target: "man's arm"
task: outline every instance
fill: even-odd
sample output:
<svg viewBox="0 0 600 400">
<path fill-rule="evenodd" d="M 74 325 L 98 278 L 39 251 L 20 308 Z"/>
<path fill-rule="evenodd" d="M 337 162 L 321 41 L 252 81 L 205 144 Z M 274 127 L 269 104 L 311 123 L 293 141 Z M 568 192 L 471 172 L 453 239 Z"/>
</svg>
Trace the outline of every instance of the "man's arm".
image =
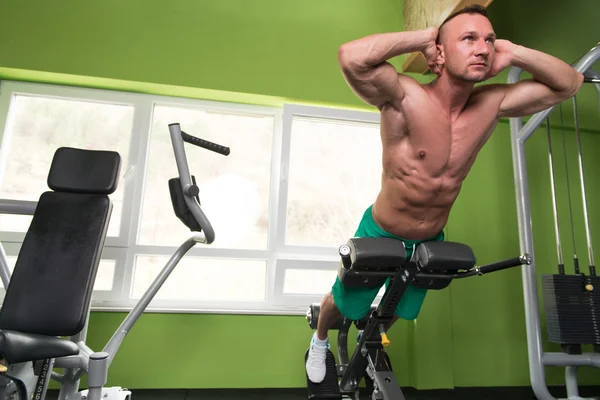
<svg viewBox="0 0 600 400">
<path fill-rule="evenodd" d="M 374 34 L 345 44 L 340 47 L 338 54 L 338 61 L 345 79 L 354 92 L 362 99 L 368 103 L 380 108 L 385 104 L 389 103 L 397 107 L 404 96 L 400 81 L 400 76 L 394 67 L 387 60 L 399 55 L 419 51 L 423 52 L 432 67 L 437 53 L 436 44 L 437 28 L 429 28 L 425 30 L 394 33 Z"/>
<path fill-rule="evenodd" d="M 524 80 L 510 85 L 506 85 L 499 112 L 499 117 L 518 117 L 530 115 L 548 108 L 573 96 L 579 91 L 583 81 L 583 75 L 566 63 L 559 59 L 539 51 L 514 44 L 511 50 L 511 65 L 516 66 L 532 74 L 533 79 Z"/>
</svg>

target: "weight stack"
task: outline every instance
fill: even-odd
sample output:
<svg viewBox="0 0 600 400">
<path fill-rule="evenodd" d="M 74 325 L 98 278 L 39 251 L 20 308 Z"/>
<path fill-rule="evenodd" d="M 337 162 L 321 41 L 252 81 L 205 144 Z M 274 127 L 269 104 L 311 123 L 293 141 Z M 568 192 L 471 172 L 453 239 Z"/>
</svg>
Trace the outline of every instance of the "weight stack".
<svg viewBox="0 0 600 400">
<path fill-rule="evenodd" d="M 547 331 L 550 342 L 560 344 L 600 344 L 600 277 L 593 276 L 563 275 L 542 275 L 542 287 L 547 324 Z"/>
</svg>

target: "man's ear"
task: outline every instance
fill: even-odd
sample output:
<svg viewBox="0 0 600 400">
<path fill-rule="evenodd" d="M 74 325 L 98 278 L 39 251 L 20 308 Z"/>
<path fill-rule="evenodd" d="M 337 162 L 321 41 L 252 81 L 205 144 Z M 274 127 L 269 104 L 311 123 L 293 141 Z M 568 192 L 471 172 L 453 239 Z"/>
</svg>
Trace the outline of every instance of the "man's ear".
<svg viewBox="0 0 600 400">
<path fill-rule="evenodd" d="M 440 66 L 444 65 L 445 63 L 445 55 L 444 48 L 442 44 L 437 44 L 436 46 L 437 50 L 437 54 L 436 63 Z"/>
</svg>

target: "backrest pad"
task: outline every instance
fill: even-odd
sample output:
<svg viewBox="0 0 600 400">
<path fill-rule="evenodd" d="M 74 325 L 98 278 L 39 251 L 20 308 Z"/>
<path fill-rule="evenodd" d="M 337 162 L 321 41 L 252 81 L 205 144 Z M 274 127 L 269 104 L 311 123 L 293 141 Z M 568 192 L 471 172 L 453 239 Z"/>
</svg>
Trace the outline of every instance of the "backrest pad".
<svg viewBox="0 0 600 400">
<path fill-rule="evenodd" d="M 109 220 L 111 205 L 107 195 L 98 195 L 46 192 L 41 196 L 29 229 L 26 235 L 11 278 L 0 314 L 0 329 L 57 336 L 70 336 L 80 332 L 84 325 Z"/>
<path fill-rule="evenodd" d="M 61 147 L 55 152 L 47 179 L 48 187 L 55 191 L 59 191 L 77 193 L 110 194 L 116 191 L 121 162 L 118 152 L 102 150 L 92 150 L 67 147 Z"/>
<path fill-rule="evenodd" d="M 121 159 L 118 153 L 111 151 L 88 150 L 64 147 L 56 150 L 48 178 L 48 185 L 56 192 L 45 192 L 40 197 L 30 226 L 25 236 L 0 312 L 0 329 L 57 336 L 71 336 L 80 332 L 84 327 L 88 312 L 93 288 L 111 214 L 112 206 L 107 195 L 116 190 Z"/>
</svg>

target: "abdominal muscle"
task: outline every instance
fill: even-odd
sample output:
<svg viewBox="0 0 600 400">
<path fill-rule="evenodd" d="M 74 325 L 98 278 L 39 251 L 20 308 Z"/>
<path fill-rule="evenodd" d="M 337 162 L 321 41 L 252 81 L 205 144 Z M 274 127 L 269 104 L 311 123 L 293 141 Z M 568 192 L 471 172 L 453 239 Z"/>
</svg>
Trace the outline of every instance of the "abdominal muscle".
<svg viewBox="0 0 600 400">
<path fill-rule="evenodd" d="M 442 231 L 447 222 L 450 211 L 458 190 L 454 190 L 450 192 L 442 192 L 431 190 L 416 192 L 412 189 L 408 189 L 405 182 L 392 178 L 384 177 L 382 188 L 373 206 L 373 217 L 376 223 L 387 232 L 404 239 L 413 240 L 423 240 L 433 237 Z"/>
<path fill-rule="evenodd" d="M 472 166 L 479 151 L 493 130 L 497 122 L 495 108 L 478 97 L 472 98 L 457 119 L 452 124 L 424 92 L 419 88 L 403 101 L 401 112 L 390 106 L 383 107 L 381 118 L 381 135 L 383 148 L 382 163 L 383 170 L 381 190 L 373 205 L 373 219 L 387 232 L 406 240 L 423 240 L 434 237 L 442 231 L 446 224 L 452 207 L 462 187 L 462 183 Z"/>
<path fill-rule="evenodd" d="M 396 145 L 401 148 L 389 149 L 384 152 L 383 163 L 382 188 L 373 206 L 373 217 L 376 223 L 387 232 L 404 239 L 413 240 L 424 240 L 435 236 L 441 232 L 446 225 L 450 211 L 460 191 L 464 175 L 463 168 L 469 168 L 466 164 L 459 170 L 448 167 L 448 154 L 427 154 L 423 160 L 414 155 L 415 151 L 408 146 Z"/>
</svg>

